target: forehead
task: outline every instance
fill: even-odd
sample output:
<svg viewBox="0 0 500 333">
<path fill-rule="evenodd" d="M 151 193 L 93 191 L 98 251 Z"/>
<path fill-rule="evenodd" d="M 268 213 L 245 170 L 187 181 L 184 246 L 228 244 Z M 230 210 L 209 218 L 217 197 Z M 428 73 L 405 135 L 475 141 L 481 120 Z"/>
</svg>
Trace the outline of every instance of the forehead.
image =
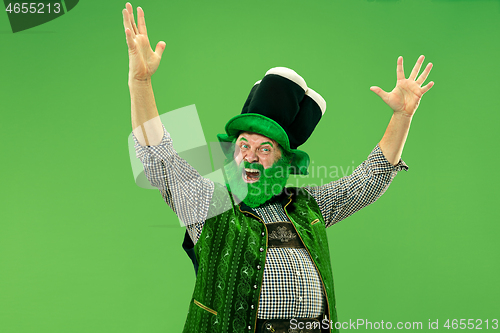
<svg viewBox="0 0 500 333">
<path fill-rule="evenodd" d="M 270 142 L 274 145 L 277 145 L 276 141 L 263 135 L 257 133 L 251 132 L 241 132 L 237 139 L 237 142 L 242 141 L 246 141 L 241 139 L 243 138 L 250 143 L 258 144 L 266 142 Z"/>
</svg>

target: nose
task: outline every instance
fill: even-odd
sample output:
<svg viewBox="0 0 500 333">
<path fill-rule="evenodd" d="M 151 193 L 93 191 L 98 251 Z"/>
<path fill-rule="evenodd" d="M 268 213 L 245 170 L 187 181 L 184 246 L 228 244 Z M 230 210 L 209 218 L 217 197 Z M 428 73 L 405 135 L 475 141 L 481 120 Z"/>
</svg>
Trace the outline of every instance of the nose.
<svg viewBox="0 0 500 333">
<path fill-rule="evenodd" d="M 255 151 L 251 150 L 247 150 L 249 151 L 245 152 L 244 159 L 245 160 L 250 163 L 253 163 L 258 161 L 258 157 Z"/>
</svg>

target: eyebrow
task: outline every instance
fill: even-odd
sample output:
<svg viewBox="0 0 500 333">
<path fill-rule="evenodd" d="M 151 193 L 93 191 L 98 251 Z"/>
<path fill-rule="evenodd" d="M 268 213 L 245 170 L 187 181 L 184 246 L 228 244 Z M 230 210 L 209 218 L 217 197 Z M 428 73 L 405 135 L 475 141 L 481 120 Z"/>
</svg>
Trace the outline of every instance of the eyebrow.
<svg viewBox="0 0 500 333">
<path fill-rule="evenodd" d="M 260 144 L 261 146 L 267 144 L 268 144 L 273 148 L 274 148 L 273 144 L 271 142 L 267 141 L 268 142 L 264 142 Z M 238 140 L 241 141 L 249 142 L 248 141 L 246 138 L 242 137 Z"/>
<path fill-rule="evenodd" d="M 274 148 L 273 144 L 272 143 L 268 141 L 269 142 L 264 142 L 259 145 L 262 145 L 269 144 L 270 146 Z"/>
</svg>

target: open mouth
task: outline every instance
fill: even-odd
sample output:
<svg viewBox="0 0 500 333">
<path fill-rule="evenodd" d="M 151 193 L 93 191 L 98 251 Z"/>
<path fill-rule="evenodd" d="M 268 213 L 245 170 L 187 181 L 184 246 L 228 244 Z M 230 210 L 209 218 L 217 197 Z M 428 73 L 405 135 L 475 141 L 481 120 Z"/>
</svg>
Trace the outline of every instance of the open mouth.
<svg viewBox="0 0 500 333">
<path fill-rule="evenodd" d="M 260 171 L 256 169 L 245 168 L 242 173 L 243 180 L 247 183 L 253 183 L 258 181 L 260 177 Z"/>
</svg>

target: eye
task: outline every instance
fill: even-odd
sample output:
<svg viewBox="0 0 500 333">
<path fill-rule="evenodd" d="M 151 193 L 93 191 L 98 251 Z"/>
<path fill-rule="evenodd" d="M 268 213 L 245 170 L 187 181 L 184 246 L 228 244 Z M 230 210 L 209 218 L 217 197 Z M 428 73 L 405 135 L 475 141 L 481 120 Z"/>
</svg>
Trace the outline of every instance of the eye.
<svg viewBox="0 0 500 333">
<path fill-rule="evenodd" d="M 242 144 L 241 147 L 243 149 L 248 149 L 249 148 L 248 145 L 244 144 Z"/>
<path fill-rule="evenodd" d="M 272 149 L 265 147 L 267 148 L 261 148 L 261 151 L 265 153 L 269 153 L 271 150 Z"/>
</svg>

